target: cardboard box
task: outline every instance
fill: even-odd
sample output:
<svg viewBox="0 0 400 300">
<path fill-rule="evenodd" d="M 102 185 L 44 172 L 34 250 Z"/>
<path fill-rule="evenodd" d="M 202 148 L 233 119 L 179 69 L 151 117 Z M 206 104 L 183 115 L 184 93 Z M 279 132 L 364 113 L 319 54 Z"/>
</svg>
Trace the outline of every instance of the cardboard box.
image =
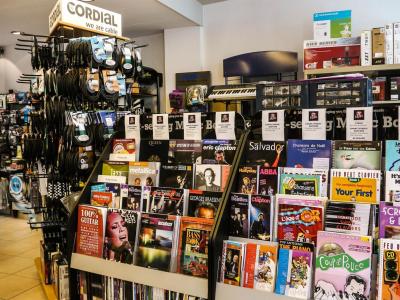
<svg viewBox="0 0 400 300">
<path fill-rule="evenodd" d="M 393 48 L 394 49 L 393 24 L 389 24 L 385 25 L 385 63 L 388 64 L 393 64 L 394 62 L 394 56 L 393 58 L 394 52 Z"/>
<path fill-rule="evenodd" d="M 394 43 L 394 64 L 400 64 L 400 23 L 393 23 L 393 29 L 394 37 L 393 35 Z"/>
<path fill-rule="evenodd" d="M 372 35 L 370 30 L 366 30 L 368 31 L 363 31 L 361 34 L 361 65 L 364 66 L 368 66 L 372 65 Z"/>
<path fill-rule="evenodd" d="M 314 36 L 314 40 L 325 40 L 335 38 L 340 38 L 351 37 L 351 10 L 343 10 L 345 11 L 322 12 L 313 14 Z"/>
<path fill-rule="evenodd" d="M 385 59 L 385 30 L 384 26 L 379 28 L 373 28 L 372 31 L 372 50 L 373 58 L 372 63 L 373 65 L 380 64 L 384 64 L 385 62 L 384 57 Z"/>
<path fill-rule="evenodd" d="M 350 66 L 360 65 L 360 58 L 361 40 L 359 36 L 355 38 L 344 38 L 321 41 L 312 40 L 304 41 L 304 70 L 327 68 L 333 67 Z"/>
</svg>

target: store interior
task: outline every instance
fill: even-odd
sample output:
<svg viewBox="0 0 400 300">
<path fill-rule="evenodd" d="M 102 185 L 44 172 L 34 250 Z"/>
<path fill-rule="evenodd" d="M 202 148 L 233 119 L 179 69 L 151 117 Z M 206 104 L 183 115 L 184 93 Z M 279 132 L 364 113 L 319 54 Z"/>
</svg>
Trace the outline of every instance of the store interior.
<svg viewBox="0 0 400 300">
<path fill-rule="evenodd" d="M 210 300 L 241 299 L 388 300 L 400 300 L 400 28 L 400 1 L 346 0 L 327 1 L 311 0 L 112 0 L 1 0 L 0 5 L 0 300 Z"/>
</svg>

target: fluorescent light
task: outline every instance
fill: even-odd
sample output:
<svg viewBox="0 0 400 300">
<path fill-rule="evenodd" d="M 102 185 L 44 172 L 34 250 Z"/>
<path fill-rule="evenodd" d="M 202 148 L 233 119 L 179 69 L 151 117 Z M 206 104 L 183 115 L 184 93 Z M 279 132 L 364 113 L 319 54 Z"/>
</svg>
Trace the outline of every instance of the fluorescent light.
<svg viewBox="0 0 400 300">
<path fill-rule="evenodd" d="M 23 33 L 20 31 L 11 31 L 12 34 L 16 35 L 20 35 Z"/>
<path fill-rule="evenodd" d="M 80 0 L 78 1 L 85 2 L 93 2 L 96 0 Z"/>
</svg>

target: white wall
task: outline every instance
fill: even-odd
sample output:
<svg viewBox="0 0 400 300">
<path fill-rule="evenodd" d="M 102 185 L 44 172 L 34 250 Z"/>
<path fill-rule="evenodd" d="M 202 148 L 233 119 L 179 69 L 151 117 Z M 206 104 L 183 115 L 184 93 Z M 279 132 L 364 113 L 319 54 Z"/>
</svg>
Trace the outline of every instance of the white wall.
<svg viewBox="0 0 400 300">
<path fill-rule="evenodd" d="M 161 103 L 161 111 L 165 111 L 165 106 L 166 102 L 165 97 L 165 72 L 164 49 L 164 33 L 139 37 L 133 38 L 137 43 L 138 45 L 147 44 L 150 46 L 141 49 L 143 64 L 146 66 L 150 67 L 163 74 L 164 78 L 164 84 L 160 91 L 161 95 L 160 99 Z"/>
<path fill-rule="evenodd" d="M 394 0 L 377 1 L 373 0 L 336 0 L 332 1 L 318 0 L 230 0 L 205 6 L 203 22 L 204 28 L 204 63 L 204 70 L 211 70 L 213 84 L 224 84 L 222 62 L 224 58 L 248 52 L 270 50 L 278 50 L 295 51 L 299 53 L 299 70 L 302 70 L 302 55 L 303 40 L 313 39 L 313 26 L 312 21 L 313 13 L 317 12 L 350 9 L 352 10 L 352 26 L 353 36 L 359 35 L 361 31 L 396 21 L 400 21 L 400 1 Z M 180 56 L 180 60 L 186 60 L 190 66 L 191 54 L 186 58 Z"/>
<path fill-rule="evenodd" d="M 14 46 L 5 46 L 5 52 L 4 56 L 0 58 L 0 93 L 8 92 L 9 89 L 13 89 L 17 91 L 29 91 L 29 85 L 20 84 L 16 83 L 16 81 L 22 73 L 28 74 L 32 74 L 32 70 L 30 58 L 30 55 L 26 52 L 14 50 Z"/>
</svg>

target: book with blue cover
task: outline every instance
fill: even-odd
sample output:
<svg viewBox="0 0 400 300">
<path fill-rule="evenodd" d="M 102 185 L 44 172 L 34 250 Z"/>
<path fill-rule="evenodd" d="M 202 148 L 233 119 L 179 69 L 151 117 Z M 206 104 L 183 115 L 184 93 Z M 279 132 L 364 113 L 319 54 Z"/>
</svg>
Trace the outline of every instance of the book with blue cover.
<svg viewBox="0 0 400 300">
<path fill-rule="evenodd" d="M 330 165 L 332 149 L 331 145 L 332 145 L 331 141 L 325 140 L 299 140 L 294 139 L 288 140 L 287 147 L 287 167 L 302 168 L 308 168 L 329 169 Z"/>
<path fill-rule="evenodd" d="M 400 171 L 400 140 L 386 140 L 385 161 L 385 170 L 388 171 Z"/>
</svg>

